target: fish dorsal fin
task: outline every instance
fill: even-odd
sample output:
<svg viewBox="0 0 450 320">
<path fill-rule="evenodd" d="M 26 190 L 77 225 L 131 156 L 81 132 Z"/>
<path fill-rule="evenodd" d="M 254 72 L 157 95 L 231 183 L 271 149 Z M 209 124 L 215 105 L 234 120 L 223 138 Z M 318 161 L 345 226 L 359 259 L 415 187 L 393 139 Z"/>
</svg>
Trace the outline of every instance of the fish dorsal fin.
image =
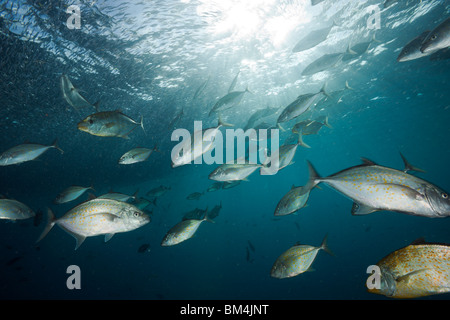
<svg viewBox="0 0 450 320">
<path fill-rule="evenodd" d="M 426 244 L 426 242 L 424 238 L 425 237 L 421 237 L 417 239 L 413 241 L 412 241 L 410 245 L 417 245 Z"/>
<path fill-rule="evenodd" d="M 355 202 L 354 202 L 351 210 L 351 214 L 354 215 L 366 215 L 376 211 L 378 211 L 379 210 L 365 205 L 359 204 Z"/>
<path fill-rule="evenodd" d="M 412 171 L 420 172 L 425 173 L 425 171 L 410 164 L 401 152 L 400 151 L 400 156 L 401 156 L 404 163 L 404 167 L 405 167 L 403 171 L 405 172 Z"/>
<path fill-rule="evenodd" d="M 361 157 L 361 161 L 362 161 L 364 165 L 378 165 L 375 162 L 367 158 L 363 157 Z"/>
</svg>

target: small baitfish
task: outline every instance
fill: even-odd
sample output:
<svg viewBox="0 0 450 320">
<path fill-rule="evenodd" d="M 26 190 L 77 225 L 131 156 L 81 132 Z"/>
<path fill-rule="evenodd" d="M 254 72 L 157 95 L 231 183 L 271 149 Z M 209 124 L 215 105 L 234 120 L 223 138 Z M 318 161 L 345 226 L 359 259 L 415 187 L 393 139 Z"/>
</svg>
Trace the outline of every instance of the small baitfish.
<svg viewBox="0 0 450 320">
<path fill-rule="evenodd" d="M 369 288 L 367 292 L 384 295 L 391 298 L 415 298 L 446 293 L 450 292 L 450 246 L 447 244 L 440 244 L 426 243 L 423 239 L 419 239 L 410 245 L 391 253 L 378 262 L 377 265 L 380 269 L 381 275 L 379 287 Z"/>
<path fill-rule="evenodd" d="M 10 199 L 0 199 L 0 219 L 13 220 L 21 220 L 31 218 L 35 216 L 34 211 L 24 204 L 16 200 Z"/>
<path fill-rule="evenodd" d="M 94 199 L 83 203 L 70 210 L 63 216 L 56 219 L 53 213 L 49 208 L 47 214 L 48 222 L 46 227 L 37 241 L 42 240 L 52 228 L 56 224 L 73 236 L 76 240 L 75 250 L 80 246 L 87 237 L 101 235 L 105 235 L 105 242 L 111 239 L 115 233 L 126 232 L 134 230 L 150 222 L 150 217 L 133 205 L 125 202 L 108 199 Z"/>
<path fill-rule="evenodd" d="M 271 270 L 271 276 L 278 279 L 293 277 L 310 270 L 311 265 L 315 260 L 319 251 L 323 249 L 325 251 L 331 255 L 334 255 L 330 250 L 327 245 L 327 234 L 324 238 L 320 247 L 316 247 L 308 245 L 303 245 L 297 244 L 290 248 L 278 257 L 273 266 Z"/>
<path fill-rule="evenodd" d="M 128 135 L 137 127 L 140 126 L 145 131 L 143 124 L 143 116 L 141 119 L 140 124 L 121 112 L 116 110 L 117 111 L 110 111 L 98 112 L 90 115 L 80 122 L 78 124 L 78 129 L 92 135 L 104 137 L 118 137 L 126 139 L 129 139 Z"/>
<path fill-rule="evenodd" d="M 402 156 L 405 166 L 404 172 L 402 171 L 378 165 L 371 161 L 363 158 L 364 164 L 352 167 L 341 171 L 328 177 L 323 178 L 318 175 L 311 163 L 308 162 L 310 177 L 305 189 L 306 192 L 319 183 L 323 182 L 353 200 L 352 214 L 357 215 L 363 215 L 382 210 L 399 212 L 408 214 L 433 218 L 441 217 L 446 217 L 450 215 L 450 201 L 448 193 L 431 183 L 407 173 L 407 171 L 419 171 L 420 169 L 414 167 L 409 164 L 406 159 Z"/>
<path fill-rule="evenodd" d="M 59 150 L 62 155 L 63 151 L 57 146 L 57 140 L 55 140 L 52 145 L 47 146 L 39 144 L 21 144 L 11 148 L 0 154 L 0 166 L 5 166 L 12 165 L 34 160 L 51 148 L 55 148 Z"/>
</svg>

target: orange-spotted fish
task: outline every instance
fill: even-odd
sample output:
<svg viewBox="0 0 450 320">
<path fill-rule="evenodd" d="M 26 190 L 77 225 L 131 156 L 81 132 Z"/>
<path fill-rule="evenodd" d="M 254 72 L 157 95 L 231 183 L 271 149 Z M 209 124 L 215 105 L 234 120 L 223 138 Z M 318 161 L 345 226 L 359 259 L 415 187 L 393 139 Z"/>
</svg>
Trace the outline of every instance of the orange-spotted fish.
<svg viewBox="0 0 450 320">
<path fill-rule="evenodd" d="M 73 236 L 76 240 L 75 250 L 82 244 L 86 237 L 101 235 L 105 235 L 105 242 L 109 240 L 116 233 L 132 231 L 150 222 L 150 217 L 133 205 L 120 201 L 108 199 L 94 199 L 83 203 L 68 211 L 65 215 L 60 218 L 56 219 L 52 211 L 48 208 L 48 224 L 37 241 L 41 241 L 55 224 Z"/>
<path fill-rule="evenodd" d="M 318 253 L 321 249 L 325 250 L 329 254 L 333 255 L 327 245 L 327 234 L 324 238 L 320 247 L 316 247 L 308 245 L 295 245 L 286 251 L 278 257 L 273 266 L 271 270 L 271 276 L 278 279 L 293 277 L 305 272 L 309 270 L 316 257 Z"/>
<path fill-rule="evenodd" d="M 129 139 L 128 135 L 137 127 L 140 125 L 143 130 L 145 131 L 143 124 L 143 116 L 141 119 L 140 124 L 132 119 L 119 111 L 105 111 L 103 112 L 98 112 L 90 115 L 80 122 L 78 124 L 78 129 L 82 131 L 86 132 L 92 135 L 104 137 L 120 137 L 125 139 Z"/>
<path fill-rule="evenodd" d="M 377 288 L 368 289 L 369 292 L 383 295 L 393 298 L 414 298 L 450 292 L 450 246 L 447 244 L 438 244 L 426 243 L 421 240 L 414 243 L 408 246 L 393 252 L 377 263 L 381 273 L 380 286 Z"/>
<path fill-rule="evenodd" d="M 408 214 L 433 218 L 438 217 L 446 217 L 450 215 L 450 201 L 448 193 L 431 183 L 407 173 L 409 170 L 420 171 L 420 169 L 414 167 L 409 164 L 402 155 L 405 165 L 405 170 L 401 171 L 394 169 L 378 165 L 369 160 L 365 159 L 364 164 L 346 169 L 328 177 L 323 178 L 318 175 L 311 163 L 308 162 L 310 178 L 304 189 L 306 192 L 319 183 L 323 182 L 340 192 L 354 201 L 352 209 L 352 214 L 357 215 L 363 215 L 382 210 L 399 212 Z"/>
<path fill-rule="evenodd" d="M 183 220 L 170 229 L 166 234 L 161 242 L 161 246 L 172 246 L 180 243 L 193 237 L 197 231 L 200 225 L 203 221 L 214 222 L 214 221 L 209 219 L 207 211 L 203 219 L 191 219 Z"/>
</svg>

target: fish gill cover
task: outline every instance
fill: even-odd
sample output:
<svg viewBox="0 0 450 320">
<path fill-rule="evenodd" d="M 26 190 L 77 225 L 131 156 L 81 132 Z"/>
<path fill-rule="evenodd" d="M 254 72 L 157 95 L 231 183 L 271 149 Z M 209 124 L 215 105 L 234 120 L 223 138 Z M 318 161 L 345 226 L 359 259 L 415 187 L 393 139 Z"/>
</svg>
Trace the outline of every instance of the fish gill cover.
<svg viewBox="0 0 450 320">
<path fill-rule="evenodd" d="M 0 122 L 2 163 L 0 174 L 2 198 L 19 201 L 34 211 L 24 220 L 19 205 L 2 202 L 0 225 L 0 299 L 144 299 L 155 300 L 238 299 L 287 300 L 318 299 L 388 299 L 366 291 L 367 268 L 394 251 L 421 237 L 433 242 L 450 243 L 448 218 L 441 219 L 384 210 L 360 216 L 350 214 L 366 206 L 360 197 L 345 196 L 321 183 L 311 190 L 306 203 L 293 203 L 299 210 L 282 217 L 274 214 L 280 200 L 293 188 L 308 185 L 308 160 L 323 178 L 360 164 L 362 157 L 402 173 L 404 166 L 400 153 L 425 172 L 405 172 L 429 182 L 431 187 L 420 185 L 405 193 L 436 211 L 446 205 L 435 201 L 436 190 L 450 190 L 449 150 L 448 146 L 450 111 L 448 47 L 421 54 L 420 48 L 414 48 L 414 60 L 396 61 L 403 48 L 415 38 L 445 22 L 450 13 L 448 1 L 343 1 L 271 1 L 174 0 L 154 1 L 84 1 L 1 1 L 0 6 Z M 279 144 L 299 144 L 289 164 L 270 176 L 261 174 L 266 162 L 241 180 L 218 182 L 207 178 L 220 164 L 199 163 L 172 167 L 171 151 L 181 141 L 171 138 L 176 128 L 194 132 L 194 121 L 202 121 L 202 129 L 215 128 L 220 122 L 234 126 L 219 126 L 219 135 L 225 147 L 227 129 L 250 128 L 279 131 Z M 150 222 L 129 232 L 115 233 L 98 226 L 76 251 L 70 228 L 54 226 L 40 242 L 36 242 L 50 221 L 49 208 L 57 220 L 82 203 L 110 193 L 121 193 L 132 209 L 150 216 Z M 281 254 L 296 244 L 319 247 L 324 235 L 334 255 L 317 254 L 307 272 L 288 279 L 277 279 L 270 276 L 272 265 Z M 194 235 L 173 246 L 160 246 L 167 232 L 187 217 L 201 221 L 214 209 L 210 223 L 195 223 Z M 126 165 L 118 163 L 120 158 L 135 147 L 157 150 Z M 70 195 L 70 202 L 55 203 L 56 197 L 73 185 L 86 191 Z M 69 270 L 80 270 L 81 290 L 69 289 Z M 279 116 L 293 102 L 298 103 L 289 121 L 276 123 Z M 439 46 L 448 46 L 448 29 L 440 28 Z M 90 116 L 102 112 L 116 117 L 102 117 L 102 123 L 89 123 Z M 316 100 L 305 106 L 300 97 L 317 93 Z M 271 151 L 270 134 L 264 149 L 253 149 L 260 155 Z M 39 144 L 44 152 L 36 157 L 28 144 Z M 90 134 L 90 124 L 111 136 Z M 108 223 L 115 224 L 122 216 L 108 213 Z M 258 134 L 249 144 L 263 145 L 264 139 Z M 27 160 L 19 164 L 7 165 L 15 156 Z M 449 299 L 449 294 L 433 295 L 424 299 Z M 88 218 L 97 214 L 94 209 L 82 222 L 89 229 Z M 320 122 L 319 129 L 309 130 L 306 126 Z M 220 100 L 220 111 L 212 110 Z M 315 31 L 320 37 L 307 36 Z"/>
</svg>

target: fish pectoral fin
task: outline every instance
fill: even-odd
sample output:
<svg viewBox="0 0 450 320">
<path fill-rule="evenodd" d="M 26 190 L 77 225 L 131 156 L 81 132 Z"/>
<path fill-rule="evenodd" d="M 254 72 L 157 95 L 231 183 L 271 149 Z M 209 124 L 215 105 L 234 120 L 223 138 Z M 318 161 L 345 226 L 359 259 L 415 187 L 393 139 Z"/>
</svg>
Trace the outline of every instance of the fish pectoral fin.
<svg viewBox="0 0 450 320">
<path fill-rule="evenodd" d="M 376 211 L 378 211 L 378 209 L 368 206 L 354 202 L 351 210 L 351 214 L 354 215 L 366 215 Z"/>
<path fill-rule="evenodd" d="M 424 194 L 416 190 L 404 185 L 394 184 L 384 183 L 383 186 L 387 186 L 391 188 L 393 192 L 397 192 L 402 193 L 407 196 L 411 198 L 415 198 L 417 200 L 421 200 L 425 199 Z"/>
<path fill-rule="evenodd" d="M 105 236 L 104 241 L 107 242 L 114 236 L 114 233 L 109 233 L 105 234 Z"/>
<path fill-rule="evenodd" d="M 423 272 L 430 271 L 432 271 L 432 269 L 427 268 L 425 269 L 421 269 L 413 271 L 402 276 L 397 278 L 396 281 L 397 282 L 404 282 L 406 284 L 408 283 L 409 279 L 413 276 Z"/>
<path fill-rule="evenodd" d="M 106 128 L 110 128 L 115 126 L 115 123 L 114 122 L 111 122 L 107 123 L 104 125 Z"/>
</svg>

